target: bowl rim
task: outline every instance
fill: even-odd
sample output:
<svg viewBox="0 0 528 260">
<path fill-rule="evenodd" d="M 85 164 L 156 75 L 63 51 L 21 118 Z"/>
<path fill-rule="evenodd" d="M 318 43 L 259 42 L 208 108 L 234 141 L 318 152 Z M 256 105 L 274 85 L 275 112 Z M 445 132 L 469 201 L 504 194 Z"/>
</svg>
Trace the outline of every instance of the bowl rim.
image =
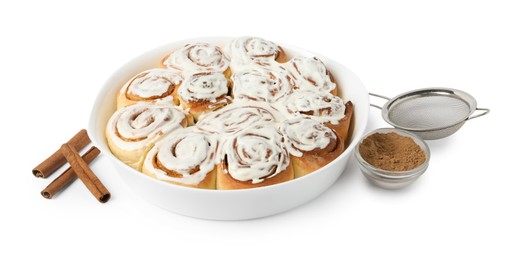
<svg viewBox="0 0 528 260">
<path fill-rule="evenodd" d="M 117 158 L 113 154 L 109 149 L 105 138 L 101 144 L 96 134 L 96 129 L 98 113 L 101 106 L 98 101 L 103 100 L 107 94 L 104 90 L 108 90 L 113 88 L 106 87 L 117 73 L 134 61 L 152 52 L 170 47 L 173 47 L 191 42 L 198 42 L 202 41 L 209 42 L 223 42 L 227 43 L 236 37 L 224 36 L 211 36 L 209 37 L 201 37 L 179 40 L 164 44 L 143 52 L 122 64 L 111 73 L 102 84 L 96 97 L 93 102 L 87 129 L 90 138 L 94 144 L 100 149 L 103 154 L 122 167 L 127 167 L 132 173 L 140 176 L 147 181 L 154 181 L 161 185 L 165 185 L 174 189 L 190 192 L 196 192 L 206 194 L 260 192 L 264 192 L 271 189 L 279 189 L 285 186 L 305 181 L 318 175 L 334 165 L 345 157 L 350 156 L 356 146 L 361 140 L 360 134 L 364 133 L 368 124 L 368 108 L 363 115 L 358 115 L 356 109 L 354 110 L 355 120 L 363 120 L 366 122 L 360 125 L 359 129 L 355 129 L 348 138 L 349 143 L 345 150 L 336 158 L 326 165 L 307 175 L 284 182 L 266 186 L 247 189 L 229 190 L 207 189 L 203 189 L 173 184 L 147 175 L 129 166 Z M 369 103 L 369 96 L 364 84 L 356 74 L 342 64 L 324 55 L 292 45 L 273 41 L 287 51 L 288 49 L 296 51 L 294 52 L 306 53 L 322 59 L 325 63 L 329 61 L 334 66 L 346 71 L 348 77 L 354 78 L 355 87 L 362 89 L 363 95 L 362 99 Z M 114 88 L 120 88 L 120 86 L 114 86 Z"/>
<path fill-rule="evenodd" d="M 371 174 L 376 175 L 384 179 L 395 180 L 401 180 L 411 178 L 415 178 L 419 176 L 424 173 L 428 166 L 431 156 L 430 149 L 424 139 L 413 133 L 406 130 L 395 128 L 379 128 L 369 132 L 361 137 L 354 150 L 355 157 L 361 165 L 370 171 L 366 174 Z M 402 135 L 411 137 L 415 142 L 422 150 L 425 154 L 426 160 L 422 164 L 417 167 L 410 170 L 404 171 L 395 171 L 385 170 L 374 166 L 364 160 L 359 151 L 359 146 L 365 139 L 373 134 L 378 133 L 388 133 L 393 132 Z"/>
</svg>

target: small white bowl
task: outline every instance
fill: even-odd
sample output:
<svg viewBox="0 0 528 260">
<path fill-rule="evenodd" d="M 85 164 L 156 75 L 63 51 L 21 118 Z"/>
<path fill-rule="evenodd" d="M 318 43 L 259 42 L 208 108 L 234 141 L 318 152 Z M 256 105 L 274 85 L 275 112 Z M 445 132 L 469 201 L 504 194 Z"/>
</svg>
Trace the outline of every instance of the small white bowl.
<svg viewBox="0 0 528 260">
<path fill-rule="evenodd" d="M 430 156 L 430 151 L 428 146 L 422 138 L 410 132 L 395 128 L 379 128 L 365 135 L 359 142 L 355 150 L 355 156 L 359 163 L 360 170 L 367 179 L 378 186 L 387 189 L 400 189 L 409 185 L 421 176 L 425 172 L 428 167 Z M 378 133 L 386 134 L 392 132 L 402 136 L 406 136 L 412 138 L 414 142 L 418 145 L 425 154 L 426 158 L 424 163 L 413 169 L 406 171 L 392 171 L 380 169 L 370 164 L 365 160 L 362 157 L 359 151 L 359 147 L 363 140 L 372 135 Z"/>
<path fill-rule="evenodd" d="M 369 98 L 368 93 L 357 76 L 342 65 L 321 55 L 279 43 L 290 58 L 296 55 L 315 56 L 321 59 L 332 73 L 338 84 L 341 97 L 346 101 L 350 100 L 354 103 L 355 115 L 355 121 L 352 138 L 346 150 L 336 159 L 324 167 L 304 177 L 283 183 L 270 186 L 243 190 L 208 190 L 184 187 L 175 185 L 152 178 L 128 166 L 116 158 L 109 150 L 104 132 L 105 127 L 110 117 L 116 109 L 116 94 L 123 84 L 139 72 L 157 66 L 164 55 L 177 48 L 191 42 L 207 42 L 221 46 L 225 45 L 233 39 L 229 37 L 210 37 L 178 41 L 149 51 L 133 59 L 114 72 L 102 87 L 94 103 L 88 127 L 89 136 L 102 153 L 109 157 L 119 175 L 139 196 L 160 207 L 184 215 L 199 218 L 221 220 L 235 220 L 257 218 L 276 214 L 291 209 L 307 202 L 318 196 L 334 183 L 343 171 L 356 144 L 366 129 L 369 109 Z"/>
</svg>

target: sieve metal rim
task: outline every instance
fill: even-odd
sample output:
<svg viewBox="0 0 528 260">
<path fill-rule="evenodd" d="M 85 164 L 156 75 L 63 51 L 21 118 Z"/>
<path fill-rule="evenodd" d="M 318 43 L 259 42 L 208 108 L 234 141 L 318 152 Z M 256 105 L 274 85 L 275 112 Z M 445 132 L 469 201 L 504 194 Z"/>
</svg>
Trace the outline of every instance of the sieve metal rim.
<svg viewBox="0 0 528 260">
<path fill-rule="evenodd" d="M 414 132 L 429 132 L 447 129 L 458 125 L 465 122 L 465 121 L 479 117 L 489 113 L 489 109 L 485 108 L 478 108 L 476 99 L 468 93 L 457 89 L 449 88 L 423 88 L 406 92 L 391 98 L 386 97 L 378 94 L 370 93 L 370 95 L 388 100 L 382 107 L 372 104 L 370 105 L 382 109 L 382 116 L 385 121 L 396 128 Z M 420 96 L 424 97 L 431 96 L 444 96 L 458 99 L 464 102 L 469 106 L 469 110 L 467 114 L 459 120 L 457 122 L 444 126 L 432 128 L 414 128 L 402 126 L 394 123 L 389 117 L 389 112 L 392 106 L 398 103 L 403 102 L 411 97 L 415 98 Z M 476 110 L 483 111 L 482 113 L 472 116 L 471 116 Z"/>
</svg>

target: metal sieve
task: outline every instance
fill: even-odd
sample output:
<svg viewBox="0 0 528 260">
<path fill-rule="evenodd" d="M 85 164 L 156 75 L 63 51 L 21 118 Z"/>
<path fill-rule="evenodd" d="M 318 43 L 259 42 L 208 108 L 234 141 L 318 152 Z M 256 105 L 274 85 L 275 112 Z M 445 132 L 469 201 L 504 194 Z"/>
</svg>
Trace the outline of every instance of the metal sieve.
<svg viewBox="0 0 528 260">
<path fill-rule="evenodd" d="M 456 132 L 467 121 L 487 114 L 490 110 L 486 108 L 477 108 L 477 102 L 471 95 L 463 91 L 449 88 L 428 88 L 410 91 L 399 95 L 391 99 L 381 95 L 370 93 L 373 96 L 388 100 L 383 107 L 373 104 L 370 105 L 382 110 L 382 116 L 385 121 L 394 127 L 412 132 L 424 139 L 429 140 L 444 138 Z M 479 114 L 473 115 L 477 110 L 481 112 Z"/>
</svg>

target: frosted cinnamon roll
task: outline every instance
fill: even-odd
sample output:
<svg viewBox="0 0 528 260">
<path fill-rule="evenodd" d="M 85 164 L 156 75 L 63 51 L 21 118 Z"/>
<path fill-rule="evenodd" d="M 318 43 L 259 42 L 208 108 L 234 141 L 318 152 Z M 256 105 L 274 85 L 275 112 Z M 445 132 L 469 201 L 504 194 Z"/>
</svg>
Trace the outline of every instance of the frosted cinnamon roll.
<svg viewBox="0 0 528 260">
<path fill-rule="evenodd" d="M 294 91 L 292 94 L 281 100 L 281 104 L 276 106 L 281 110 L 289 117 L 296 116 L 303 116 L 323 123 L 334 130 L 343 140 L 347 140 L 348 132 L 350 127 L 350 123 L 353 116 L 353 104 L 349 101 L 345 104 L 342 99 L 329 93 L 309 91 Z"/>
<path fill-rule="evenodd" d="M 303 117 L 297 117 L 282 122 L 279 127 L 279 130 L 286 139 L 286 146 L 291 158 L 293 168 L 296 178 L 306 175 L 324 166 L 332 161 L 340 155 L 344 150 L 344 142 L 333 130 L 321 123 L 314 120 Z"/>
<path fill-rule="evenodd" d="M 196 131 L 196 127 L 192 126 L 187 128 L 177 130 L 166 138 L 155 144 L 147 154 L 142 168 L 144 173 L 158 179 L 175 184 L 184 186 L 208 189 L 216 189 L 216 174 L 215 155 L 217 151 L 218 141 L 215 135 L 205 134 Z"/>
<path fill-rule="evenodd" d="M 281 47 L 270 41 L 261 38 L 255 37 L 242 37 L 234 39 L 228 46 L 229 53 L 231 60 L 231 66 L 233 70 L 238 70 L 239 67 L 245 65 L 250 64 L 256 61 L 268 60 L 274 60 L 281 63 L 287 62 L 288 59 L 285 53 Z"/>
<path fill-rule="evenodd" d="M 202 113 L 216 110 L 226 105 L 232 101 L 227 95 L 228 91 L 228 82 L 224 75 L 220 73 L 211 73 L 203 72 L 191 75 L 187 77 L 178 89 L 178 95 L 181 106 L 185 109 L 189 109 L 189 111 L 193 116 L 197 120 Z"/>
<path fill-rule="evenodd" d="M 168 102 L 168 104 L 178 104 L 178 102 L 176 90 L 181 83 L 182 79 L 177 71 L 166 69 L 157 68 L 153 69 L 147 70 L 138 74 L 128 81 L 121 89 L 118 94 L 117 101 L 117 107 L 118 109 L 122 107 L 134 104 L 138 102 Z"/>
<path fill-rule="evenodd" d="M 246 66 L 232 75 L 233 87 L 232 92 L 234 99 L 261 101 L 272 103 L 292 92 L 295 85 L 293 79 L 286 69 L 282 66 L 278 65 L 264 64 L 266 65 L 259 64 L 254 66 Z"/>
<path fill-rule="evenodd" d="M 201 130 L 209 133 L 228 134 L 235 133 L 259 123 L 265 123 L 270 124 L 277 120 L 280 116 L 278 112 L 265 103 L 259 102 L 249 102 L 235 102 L 219 110 L 204 115 L 198 120 L 197 127 Z"/>
<path fill-rule="evenodd" d="M 230 137 L 223 143 L 221 152 L 219 158 L 219 164 L 217 170 L 217 189 L 244 189 L 265 186 L 283 182 L 290 180 L 294 177 L 288 153 L 284 145 L 284 139 L 276 129 L 271 125 L 257 125 L 243 130 Z"/>
<path fill-rule="evenodd" d="M 333 95 L 337 95 L 337 91 L 336 84 L 331 74 L 320 60 L 315 57 L 311 57 L 297 56 L 290 60 L 287 64 L 288 69 L 292 72 L 296 83 L 296 88 L 303 90 L 312 90 L 332 93 Z"/>
<path fill-rule="evenodd" d="M 113 114 L 108 123 L 106 129 L 106 135 L 109 147 L 113 154 L 119 159 L 135 169 L 140 170 L 146 152 L 154 143 L 167 134 L 175 129 L 188 126 L 192 121 L 192 117 L 179 107 L 172 105 L 160 105 L 148 103 L 138 103 L 119 109 Z"/>
<path fill-rule="evenodd" d="M 230 76 L 229 63 L 229 59 L 224 54 L 221 48 L 208 43 L 194 43 L 192 44 L 188 44 L 181 48 L 174 51 L 170 54 L 163 58 L 162 63 L 165 67 L 181 71 L 185 74 L 192 74 L 202 72 L 212 72 L 223 73 L 228 77 Z"/>
</svg>

